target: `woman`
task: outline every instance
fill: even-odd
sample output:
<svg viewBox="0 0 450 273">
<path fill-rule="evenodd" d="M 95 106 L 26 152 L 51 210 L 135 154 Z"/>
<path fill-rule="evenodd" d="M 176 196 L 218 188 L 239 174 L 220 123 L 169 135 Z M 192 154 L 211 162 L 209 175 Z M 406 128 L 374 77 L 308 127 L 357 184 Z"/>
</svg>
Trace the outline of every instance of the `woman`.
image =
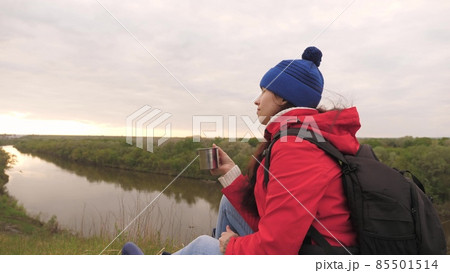
<svg viewBox="0 0 450 273">
<path fill-rule="evenodd" d="M 355 134 L 360 126 L 358 113 L 355 108 L 331 111 L 317 110 L 323 89 L 323 77 L 318 69 L 322 55 L 321 51 L 314 47 L 308 47 L 304 52 L 301 60 L 284 60 L 267 72 L 262 79 L 260 84 L 262 92 L 255 102 L 259 121 L 266 126 L 265 135 L 266 142 L 261 143 L 250 164 L 247 176 L 243 176 L 239 168 L 225 152 L 219 148 L 221 167 L 210 172 L 214 175 L 220 175 L 219 180 L 223 187 L 223 197 L 220 206 L 215 238 L 208 236 L 201 236 L 179 251 L 173 254 L 297 254 L 302 246 L 308 229 L 312 224 L 332 246 L 356 246 L 356 234 L 353 230 L 350 220 L 350 216 L 343 190 L 340 167 L 318 147 L 307 141 L 302 141 L 295 136 L 284 136 L 272 146 L 268 183 L 264 183 L 264 151 L 275 134 L 282 129 L 301 127 L 308 123 L 315 126 L 314 130 L 345 154 L 356 154 L 359 147 Z"/>
</svg>

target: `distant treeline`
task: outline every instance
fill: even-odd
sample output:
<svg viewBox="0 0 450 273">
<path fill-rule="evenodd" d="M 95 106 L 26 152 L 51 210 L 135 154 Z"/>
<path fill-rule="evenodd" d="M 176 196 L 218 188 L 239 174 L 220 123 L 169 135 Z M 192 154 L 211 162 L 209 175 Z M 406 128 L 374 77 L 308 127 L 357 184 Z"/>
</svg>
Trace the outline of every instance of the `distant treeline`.
<svg viewBox="0 0 450 273">
<path fill-rule="evenodd" d="M 13 144 L 20 151 L 24 153 L 29 153 L 37 155 L 42 154 L 56 156 L 63 159 L 86 164 L 149 172 L 161 174 L 177 175 L 196 157 L 198 148 L 211 147 L 213 143 L 217 144 L 224 149 L 243 170 L 247 163 L 254 147 L 256 145 L 255 141 L 247 142 L 237 142 L 231 143 L 221 138 L 203 140 L 200 142 L 193 142 L 192 137 L 182 138 L 173 138 L 162 145 L 158 147 L 154 146 L 153 153 L 126 143 L 124 138 L 116 137 L 49 137 L 29 136 L 15 140 Z M 183 172 L 182 176 L 195 178 L 208 179 L 214 179 L 208 171 L 199 169 L 199 163 L 197 159 Z M 11 145 L 11 140 L 7 142 Z"/>
<path fill-rule="evenodd" d="M 24 153 L 38 154 L 45 154 L 59 157 L 63 159 L 81 163 L 172 175 L 176 175 L 188 165 L 195 157 L 197 148 L 208 147 L 215 143 L 225 150 L 241 169 L 245 173 L 250 156 L 258 143 L 257 139 L 252 139 L 248 142 L 230 142 L 226 139 L 221 138 L 211 139 L 203 139 L 199 142 L 193 142 L 192 137 L 182 138 L 173 138 L 159 147 L 154 147 L 153 153 L 126 143 L 124 137 L 72 137 L 52 136 L 48 137 L 34 136 L 29 136 L 18 139 L 14 139 L 13 144 L 9 138 L 8 144 L 12 144 L 19 150 Z M 435 139 L 427 138 L 402 137 L 389 139 L 385 138 L 374 138 L 360 139 L 361 143 L 370 144 L 380 160 L 389 166 L 404 170 L 409 170 L 417 176 L 424 184 L 428 193 L 439 203 L 449 201 L 450 195 L 450 176 L 449 172 L 450 154 L 450 138 Z M 215 179 L 206 171 L 200 171 L 198 161 L 192 164 L 183 174 L 182 176 L 205 179 Z"/>
</svg>

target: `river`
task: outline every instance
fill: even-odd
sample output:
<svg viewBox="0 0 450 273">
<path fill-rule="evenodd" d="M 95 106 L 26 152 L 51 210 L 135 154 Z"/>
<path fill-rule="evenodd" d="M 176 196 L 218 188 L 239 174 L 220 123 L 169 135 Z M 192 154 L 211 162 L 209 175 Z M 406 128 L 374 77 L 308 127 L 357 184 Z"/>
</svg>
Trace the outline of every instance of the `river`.
<svg viewBox="0 0 450 273">
<path fill-rule="evenodd" d="M 218 207 L 221 196 L 221 186 L 217 183 L 179 177 L 160 195 L 161 191 L 175 178 L 169 176 L 83 165 L 65 161 L 52 157 L 42 156 L 38 157 L 21 153 L 12 146 L 2 146 L 5 151 L 15 156 L 16 162 L 11 169 L 7 170 L 9 181 L 6 185 L 9 194 L 15 197 L 31 215 L 38 215 L 42 220 L 47 221 L 54 215 L 62 227 L 75 231 L 84 236 L 106 233 L 113 235 L 117 234 L 136 218 L 134 222 L 126 229 L 131 233 L 159 233 L 162 239 L 170 239 L 186 244 L 199 235 L 210 234 L 216 222 Z M 443 223 L 448 243 L 450 243 L 450 220 Z M 143 211 L 137 219 L 136 216 Z"/>
<path fill-rule="evenodd" d="M 15 156 L 16 162 L 11 169 L 7 170 L 9 181 L 6 185 L 7 190 L 26 210 L 30 215 L 39 215 L 40 219 L 46 221 L 55 215 L 61 227 L 77 232 L 84 236 L 103 234 L 115 235 L 131 223 L 127 229 L 127 233 L 151 234 L 159 234 L 162 239 L 171 239 L 177 242 L 187 243 L 200 234 L 210 234 L 216 222 L 218 207 L 221 195 L 221 186 L 217 183 L 179 177 L 174 181 L 174 177 L 110 168 L 83 165 L 65 161 L 53 157 L 43 156 L 36 157 L 29 154 L 23 154 L 12 146 L 2 146 L 5 151 Z M 162 190 L 173 181 L 167 189 Z"/>
</svg>

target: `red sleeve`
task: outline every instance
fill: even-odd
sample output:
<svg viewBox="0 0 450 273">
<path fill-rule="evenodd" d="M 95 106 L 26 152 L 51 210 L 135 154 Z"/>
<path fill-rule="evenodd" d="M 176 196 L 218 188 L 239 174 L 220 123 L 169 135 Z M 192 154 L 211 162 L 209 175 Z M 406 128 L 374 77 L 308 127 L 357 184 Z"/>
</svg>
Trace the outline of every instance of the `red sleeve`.
<svg viewBox="0 0 450 273">
<path fill-rule="evenodd" d="M 257 206 L 263 205 L 263 212 L 258 225 L 258 231 L 250 235 L 230 239 L 225 254 L 297 254 L 305 236 L 316 214 L 318 207 L 318 203 L 324 194 L 330 179 L 328 175 L 329 169 L 336 165 L 327 155 L 313 144 L 306 141 L 300 142 L 295 142 L 295 137 L 288 136 L 289 142 L 279 141 L 273 145 L 271 159 L 269 180 L 267 190 L 262 189 L 262 178 L 258 177 L 256 199 L 264 199 Z M 257 174 L 261 176 L 262 170 Z"/>
<path fill-rule="evenodd" d="M 227 198 L 233 206 L 239 213 L 244 219 L 247 223 L 252 229 L 253 231 L 257 231 L 258 229 L 259 217 L 253 214 L 248 212 L 242 205 L 242 199 L 243 201 L 245 191 L 248 184 L 247 177 L 241 175 L 233 181 L 232 184 L 222 189 L 222 192 Z"/>
</svg>

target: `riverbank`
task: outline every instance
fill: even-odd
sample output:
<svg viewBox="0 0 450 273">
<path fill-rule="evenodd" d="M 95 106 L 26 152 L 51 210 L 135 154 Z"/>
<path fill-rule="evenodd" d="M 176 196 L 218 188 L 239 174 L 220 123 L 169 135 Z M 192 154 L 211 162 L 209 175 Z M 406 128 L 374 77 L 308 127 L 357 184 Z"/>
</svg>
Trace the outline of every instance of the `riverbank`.
<svg viewBox="0 0 450 273">
<path fill-rule="evenodd" d="M 71 255 L 77 255 L 100 254 L 103 250 L 113 239 L 111 236 L 93 236 L 85 238 L 64 229 L 60 229 L 56 218 L 51 218 L 48 222 L 44 222 L 37 218 L 29 216 L 13 197 L 9 196 L 3 189 L 8 180 L 5 170 L 10 162 L 10 157 L 0 148 L 0 183 L 2 190 L 0 194 L 0 255 L 16 255 L 20 254 L 39 255 L 60 255 L 64 254 Z M 173 252 L 181 247 L 169 241 L 162 242 L 157 234 L 143 238 L 136 238 L 124 233 L 107 249 L 102 253 L 114 255 L 120 253 L 121 246 L 128 241 L 134 241 L 141 246 L 145 254 L 157 254 L 164 250 L 165 251 Z"/>
<path fill-rule="evenodd" d="M 5 194 L 0 196 L 0 255 L 96 255 L 100 254 L 103 250 L 112 240 L 111 236 L 94 236 L 86 238 L 80 236 L 59 228 L 55 217 L 45 223 L 35 218 L 28 216 L 12 197 Z M 120 254 L 121 247 L 128 241 L 133 241 L 141 247 L 145 254 L 158 254 L 163 251 L 175 252 L 179 247 L 169 241 L 165 242 L 161 242 L 158 236 L 142 238 L 131 238 L 124 234 L 102 253 L 104 254 L 115 255 Z"/>
<path fill-rule="evenodd" d="M 213 178 L 210 173 L 199 168 L 198 162 L 194 162 L 188 166 L 189 162 L 196 158 L 196 152 L 197 148 L 210 147 L 214 143 L 222 147 L 241 169 L 245 172 L 248 161 L 256 145 L 255 141 L 245 142 L 230 142 L 223 138 L 209 139 L 203 139 L 199 142 L 193 142 L 191 138 L 172 138 L 160 146 L 154 147 L 153 152 L 147 152 L 144 139 L 144 145 L 142 149 L 126 143 L 124 138 L 118 137 L 65 136 L 27 136 L 13 140 L 9 140 L 8 144 L 12 145 L 21 152 L 40 156 L 50 156 L 57 157 L 63 160 L 91 166 L 107 167 L 135 171 L 176 176 L 183 170 L 182 177 L 209 180 Z"/>
</svg>

